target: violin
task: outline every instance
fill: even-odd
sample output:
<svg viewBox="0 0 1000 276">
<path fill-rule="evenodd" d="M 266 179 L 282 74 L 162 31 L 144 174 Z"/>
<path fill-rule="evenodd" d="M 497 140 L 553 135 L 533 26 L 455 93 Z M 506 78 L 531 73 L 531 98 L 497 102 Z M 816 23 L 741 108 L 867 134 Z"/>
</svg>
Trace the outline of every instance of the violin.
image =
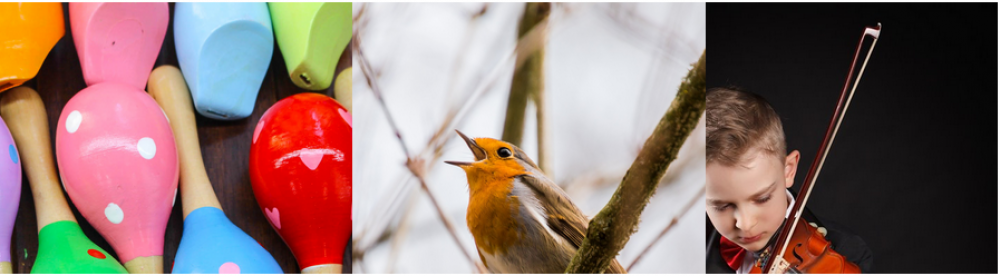
<svg viewBox="0 0 1000 276">
<path fill-rule="evenodd" d="M 830 121 L 823 141 L 791 209 L 790 215 L 785 221 L 779 231 L 762 251 L 752 270 L 757 273 L 833 273 L 844 274 L 861 272 L 859 267 L 831 248 L 831 244 L 817 228 L 810 225 L 802 218 L 804 207 L 809 197 L 845 115 L 855 91 L 879 37 L 881 29 L 881 22 L 875 27 L 866 27 L 859 42 L 846 80 L 833 116 Z M 868 51 L 852 87 L 852 78 L 863 43 L 868 36 L 874 38 Z"/>
</svg>

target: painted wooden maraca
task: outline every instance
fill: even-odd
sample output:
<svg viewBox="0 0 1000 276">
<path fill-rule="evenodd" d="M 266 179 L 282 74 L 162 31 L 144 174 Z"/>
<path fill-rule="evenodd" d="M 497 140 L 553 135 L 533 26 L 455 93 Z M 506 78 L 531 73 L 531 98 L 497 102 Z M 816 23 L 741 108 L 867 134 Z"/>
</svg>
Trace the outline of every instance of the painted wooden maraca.
<svg viewBox="0 0 1000 276">
<path fill-rule="evenodd" d="M 336 66 L 342 53 L 350 41 L 352 34 L 352 4 L 348 2 L 339 3 L 325 2 L 273 2 L 268 3 L 277 41 L 293 83 L 300 88 L 312 90 L 323 90 L 328 88 L 333 82 Z"/>
<path fill-rule="evenodd" d="M 35 91 L 27 87 L 17 87 L 0 95 L 0 116 L 6 119 L 7 124 L 21 154 L 20 160 L 29 181 L 37 216 L 39 242 L 37 254 L 31 272 L 47 274 L 67 273 L 107 274 L 112 273 L 127 273 L 124 267 L 106 251 L 99 247 L 86 237 L 63 196 L 52 155 L 47 115 L 42 100 Z"/>
<path fill-rule="evenodd" d="M 164 39 L 169 21 L 168 3 L 106 3 L 96 2 L 80 3 L 76 2 L 69 5 L 69 11 L 72 34 L 82 68 L 85 81 L 89 85 L 105 82 L 118 82 L 135 87 L 140 90 L 144 89 L 148 76 L 154 64 Z"/>
<path fill-rule="evenodd" d="M 253 111 L 260 88 L 272 58 L 274 39 L 268 5 L 262 2 L 248 3 L 227 2 L 205 3 L 182 2 L 175 4 L 173 27 L 178 61 L 186 81 L 189 85 L 195 108 L 200 114 L 209 118 L 221 120 L 236 120 L 248 117 Z"/>
<path fill-rule="evenodd" d="M 277 262 L 261 245 L 230 221 L 223 212 L 221 205 L 215 194 L 205 169 L 200 148 L 191 97 L 183 77 L 176 67 L 166 65 L 157 68 L 152 72 L 149 82 L 149 93 L 160 105 L 170 120 L 181 161 L 180 180 L 180 190 L 184 222 L 184 230 L 171 273 L 224 274 L 240 273 L 271 274 L 283 272 Z"/>
<path fill-rule="evenodd" d="M 56 157 L 66 190 L 78 210 L 111 245 L 130 273 L 163 273 L 162 259 L 165 229 L 177 190 L 179 167 L 173 134 L 165 115 L 154 100 L 143 90 L 164 38 L 168 23 L 168 7 L 166 3 L 70 3 L 69 9 L 72 32 L 88 87 L 77 93 L 63 108 L 56 129 Z"/>
<path fill-rule="evenodd" d="M 35 77 L 47 55 L 53 47 L 64 35 L 65 31 L 61 4 L 56 2 L 46 3 L 26 3 L 6 2 L 0 4 L 0 92 L 13 88 Z"/>
<path fill-rule="evenodd" d="M 14 141 L 2 117 L 0 117 L 0 274 L 8 274 L 12 273 L 10 250 L 10 244 L 16 216 L 20 199 L 21 185 L 21 171 L 20 158 Z"/>
<path fill-rule="evenodd" d="M 279 101 L 265 112 L 256 126 L 251 144 L 250 159 L 250 169 L 251 181 L 256 199 L 272 226 L 291 249 L 303 273 L 339 273 L 342 268 L 342 256 L 349 237 L 351 228 L 352 169 L 352 134 L 351 117 L 347 110 L 331 98 L 321 94 L 311 93 L 300 93 Z"/>
</svg>

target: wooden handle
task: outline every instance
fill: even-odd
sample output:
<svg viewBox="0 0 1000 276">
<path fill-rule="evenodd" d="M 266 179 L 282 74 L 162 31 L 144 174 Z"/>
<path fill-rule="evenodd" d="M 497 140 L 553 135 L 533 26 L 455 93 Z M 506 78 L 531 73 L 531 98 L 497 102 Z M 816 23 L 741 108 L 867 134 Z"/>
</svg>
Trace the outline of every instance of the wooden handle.
<svg viewBox="0 0 1000 276">
<path fill-rule="evenodd" d="M 323 265 L 317 265 L 304 268 L 301 272 L 303 274 L 342 274 L 342 265 L 338 264 L 325 264 Z"/>
<path fill-rule="evenodd" d="M 129 274 L 163 274 L 163 256 L 146 256 L 144 257 L 137 257 L 123 264 Z"/>
<path fill-rule="evenodd" d="M 51 223 L 65 220 L 77 222 L 69 207 L 59 183 L 55 168 L 48 124 L 48 119 L 44 104 L 37 92 L 30 88 L 21 86 L 4 93 L 0 104 L 0 115 L 4 118 L 21 154 L 22 166 L 27 174 L 33 196 L 39 230 Z"/>
<path fill-rule="evenodd" d="M 0 262 L 0 274 L 12 274 L 12 266 L 10 262 Z"/>
<path fill-rule="evenodd" d="M 176 142 L 180 164 L 180 190 L 182 202 L 183 217 L 185 218 L 193 211 L 202 207 L 213 207 L 222 209 L 221 205 L 216 196 L 205 169 L 200 148 L 197 132 L 195 116 L 190 93 L 179 69 L 168 64 L 155 69 L 150 76 L 148 84 L 148 91 L 151 97 L 160 105 L 170 122 Z"/>
</svg>

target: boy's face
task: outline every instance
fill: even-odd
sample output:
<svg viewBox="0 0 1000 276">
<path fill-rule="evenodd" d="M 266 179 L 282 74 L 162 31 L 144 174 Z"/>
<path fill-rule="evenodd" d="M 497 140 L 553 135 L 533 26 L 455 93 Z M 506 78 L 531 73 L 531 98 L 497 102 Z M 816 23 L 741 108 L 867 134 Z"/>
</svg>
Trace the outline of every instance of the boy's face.
<svg viewBox="0 0 1000 276">
<path fill-rule="evenodd" d="M 707 165 L 706 202 L 707 213 L 714 227 L 724 236 L 747 250 L 758 251 L 764 247 L 784 220 L 788 202 L 785 189 L 792 186 L 799 157 L 798 151 L 791 152 L 783 160 L 758 150 L 747 153 L 748 161 L 731 166 L 722 165 L 714 162 Z"/>
</svg>

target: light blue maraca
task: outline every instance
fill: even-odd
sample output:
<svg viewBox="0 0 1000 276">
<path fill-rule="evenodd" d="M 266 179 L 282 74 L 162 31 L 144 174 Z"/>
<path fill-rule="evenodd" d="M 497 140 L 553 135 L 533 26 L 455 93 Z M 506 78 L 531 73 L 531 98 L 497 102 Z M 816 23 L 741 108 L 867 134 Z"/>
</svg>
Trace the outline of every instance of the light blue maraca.
<svg viewBox="0 0 1000 276">
<path fill-rule="evenodd" d="M 217 198 L 204 166 L 199 144 L 195 116 L 192 106 L 191 98 L 181 73 L 175 66 L 165 65 L 157 68 L 150 75 L 148 87 L 149 94 L 154 98 L 170 121 L 176 143 L 180 164 L 180 191 L 184 228 L 179 247 L 173 263 L 172 273 L 223 274 L 242 273 L 263 274 L 284 272 L 272 256 L 255 240 L 231 222 L 223 212 L 221 203 Z"/>
<path fill-rule="evenodd" d="M 235 120 L 248 117 L 252 112 L 264 77 L 272 58 L 274 39 L 269 11 L 266 3 L 198 3 L 182 2 L 175 5 L 174 16 L 174 37 L 179 65 L 188 84 L 197 112 L 207 117 L 220 120 Z"/>
<path fill-rule="evenodd" d="M 252 238 L 237 227 L 226 217 L 222 210 L 212 207 L 202 207 L 190 213 L 184 220 L 184 231 L 174 263 L 173 274 L 189 273 L 198 274 L 209 274 L 238 272 L 244 274 L 265 274 L 282 273 L 281 268 L 269 253 Z"/>
</svg>

